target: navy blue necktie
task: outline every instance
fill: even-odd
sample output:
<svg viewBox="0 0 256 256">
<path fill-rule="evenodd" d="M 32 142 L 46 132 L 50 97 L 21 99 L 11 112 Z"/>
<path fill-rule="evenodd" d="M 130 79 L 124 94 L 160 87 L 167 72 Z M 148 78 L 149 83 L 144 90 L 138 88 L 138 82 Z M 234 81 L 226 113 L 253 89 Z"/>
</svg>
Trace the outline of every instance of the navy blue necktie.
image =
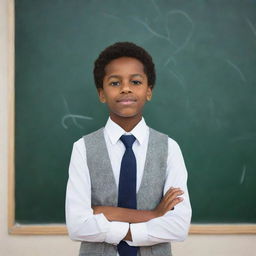
<svg viewBox="0 0 256 256">
<path fill-rule="evenodd" d="M 133 144 L 136 139 L 133 135 L 123 135 L 120 139 L 126 147 L 126 150 L 124 154 L 122 159 L 121 166 L 119 181 L 118 196 L 118 206 L 121 207 L 133 209 L 137 209 L 136 190 L 136 159 L 132 147 Z M 120 256 L 136 256 L 138 248 L 137 247 L 129 246 L 125 241 L 121 241 L 117 246 L 118 252 Z"/>
</svg>

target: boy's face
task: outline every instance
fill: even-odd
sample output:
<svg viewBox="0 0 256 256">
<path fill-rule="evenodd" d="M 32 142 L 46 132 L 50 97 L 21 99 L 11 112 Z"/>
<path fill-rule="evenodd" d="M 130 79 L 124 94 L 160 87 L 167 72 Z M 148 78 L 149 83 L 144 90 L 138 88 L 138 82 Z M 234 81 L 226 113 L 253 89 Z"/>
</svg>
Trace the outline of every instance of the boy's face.
<svg viewBox="0 0 256 256">
<path fill-rule="evenodd" d="M 103 80 L 103 88 L 98 90 L 100 101 L 107 104 L 110 111 L 110 116 L 112 120 L 117 121 L 127 117 L 132 118 L 136 118 L 141 119 L 143 107 L 146 101 L 151 99 L 152 95 L 152 89 L 148 84 L 148 80 L 146 75 L 144 72 L 144 67 L 142 63 L 138 60 L 134 58 L 128 57 L 121 57 L 110 62 L 105 68 L 105 76 Z"/>
</svg>

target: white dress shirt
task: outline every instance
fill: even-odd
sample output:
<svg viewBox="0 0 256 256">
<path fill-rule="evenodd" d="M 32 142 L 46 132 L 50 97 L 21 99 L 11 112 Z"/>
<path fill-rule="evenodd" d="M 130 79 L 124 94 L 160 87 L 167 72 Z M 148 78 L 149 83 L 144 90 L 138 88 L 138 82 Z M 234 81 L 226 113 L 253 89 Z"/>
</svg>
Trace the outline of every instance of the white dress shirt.
<svg viewBox="0 0 256 256">
<path fill-rule="evenodd" d="M 71 158 L 69 169 L 69 176 L 66 194 L 66 222 L 69 234 L 72 240 L 76 240 L 94 242 L 104 242 L 116 245 L 125 237 L 129 229 L 129 223 L 114 221 L 108 221 L 103 214 L 94 214 L 91 205 L 91 188 L 90 177 L 86 157 L 86 150 L 83 137 L 74 143 Z M 176 241 L 183 241 L 186 237 L 188 233 L 191 217 L 191 209 L 187 187 L 187 173 L 182 154 L 178 144 L 172 139 L 168 137 L 168 152 L 166 176 L 164 190 L 164 194 L 170 187 L 181 188 L 184 192 L 182 202 L 175 206 L 174 210 L 167 212 L 164 216 L 156 218 L 146 222 L 130 224 L 130 228 L 132 237 L 132 241 L 127 241 L 129 245 L 136 246 L 147 246 L 165 242 Z M 117 187 L 119 182 L 119 176 L 122 157 L 125 151 L 125 145 L 119 140 L 122 134 L 127 134 L 123 129 L 109 118 L 104 129 L 104 135 Z M 133 150 L 136 157 L 137 167 L 137 192 L 140 186 L 142 178 L 146 156 L 149 136 L 149 129 L 143 118 L 129 134 L 135 135 L 136 139 L 133 145 Z"/>
</svg>

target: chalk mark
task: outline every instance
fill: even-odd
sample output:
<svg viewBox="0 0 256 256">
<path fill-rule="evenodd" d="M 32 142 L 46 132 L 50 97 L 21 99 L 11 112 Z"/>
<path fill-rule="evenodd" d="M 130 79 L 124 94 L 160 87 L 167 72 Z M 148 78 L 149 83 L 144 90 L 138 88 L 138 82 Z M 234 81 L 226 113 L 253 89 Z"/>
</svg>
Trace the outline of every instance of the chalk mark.
<svg viewBox="0 0 256 256">
<path fill-rule="evenodd" d="M 240 185 L 244 183 L 246 172 L 247 168 L 245 164 L 242 169 L 242 173 L 240 179 Z"/>
<path fill-rule="evenodd" d="M 219 118 L 216 117 L 215 105 L 216 105 L 213 98 L 209 98 L 209 110 L 210 116 L 212 119 L 214 125 L 215 123 L 215 127 L 218 129 L 222 128 L 221 127 L 221 123 L 219 119 Z"/>
<path fill-rule="evenodd" d="M 172 61 L 175 66 L 177 65 L 176 59 L 172 56 L 170 56 L 165 62 L 163 65 L 165 67 Z"/>
<path fill-rule="evenodd" d="M 169 68 L 168 69 L 168 70 L 176 79 L 181 85 L 184 90 L 185 90 L 185 82 L 183 77 L 181 77 L 181 75 L 176 73 L 176 72 Z"/>
<path fill-rule="evenodd" d="M 102 15 L 104 15 L 106 17 L 111 18 L 117 20 L 121 20 L 121 18 L 115 15 L 103 12 L 102 11 Z"/>
<path fill-rule="evenodd" d="M 243 82 L 246 82 L 246 79 L 244 75 L 238 66 L 236 65 L 228 59 L 225 59 L 225 60 L 232 68 L 238 72 L 240 77 Z"/>
<path fill-rule="evenodd" d="M 156 37 L 160 38 L 167 41 L 170 44 L 175 47 L 175 51 L 174 51 L 173 55 L 178 54 L 181 50 L 185 48 L 191 39 L 193 34 L 194 28 L 194 23 L 193 21 L 187 13 L 181 10 L 172 10 L 167 13 L 167 21 L 165 29 L 166 31 L 166 35 L 162 34 L 159 33 L 152 28 L 148 23 L 147 19 L 146 18 L 144 22 L 143 20 L 136 17 L 132 17 L 133 20 L 142 25 L 152 34 Z M 180 15 L 184 17 L 190 23 L 191 27 L 191 28 L 185 39 L 183 43 L 180 44 L 180 46 L 178 46 L 171 40 L 170 36 L 170 32 L 168 22 L 168 17 L 172 16 L 173 15 Z"/>
<path fill-rule="evenodd" d="M 133 20 L 142 25 L 152 34 L 157 37 L 163 39 L 167 41 L 176 48 L 178 47 L 174 44 L 175 43 L 171 41 L 171 39 L 164 35 L 160 34 L 151 28 L 147 23 L 140 19 L 135 17 L 132 17 Z"/>
<path fill-rule="evenodd" d="M 158 14 L 159 15 L 161 15 L 161 12 L 158 6 L 154 0 L 151 0 L 151 2 Z"/>
<path fill-rule="evenodd" d="M 186 101 L 185 105 L 186 103 L 186 108 L 188 111 L 188 113 L 193 113 L 191 112 L 191 108 L 190 99 L 188 95 L 186 98 Z"/>
<path fill-rule="evenodd" d="M 177 54 L 178 53 L 187 46 L 187 45 L 191 39 L 194 31 L 194 23 L 193 21 L 187 13 L 181 10 L 171 10 L 173 11 L 169 11 L 167 15 L 167 21 L 169 17 L 173 15 L 177 15 L 175 14 L 181 15 L 186 18 L 186 19 L 191 25 L 191 29 L 188 34 L 186 38 L 182 44 L 178 47 L 177 48 L 173 54 Z M 167 23 L 167 28 L 169 32 L 169 27 Z M 170 34 L 170 32 L 167 33 Z"/>
<path fill-rule="evenodd" d="M 88 116 L 73 114 L 72 115 L 68 105 L 66 98 L 63 96 L 62 96 L 64 104 L 65 107 L 68 114 L 64 115 L 62 118 L 61 122 L 62 126 L 66 129 L 68 129 L 68 127 L 65 123 L 66 119 L 71 118 L 75 126 L 81 129 L 85 128 L 84 127 L 80 125 L 77 121 L 77 119 L 93 120 L 93 118 Z"/>
<path fill-rule="evenodd" d="M 168 38 L 170 38 L 171 35 L 170 34 L 169 26 L 167 25 L 166 24 L 165 29 L 166 33 Z"/>
<path fill-rule="evenodd" d="M 248 24 L 254 35 L 255 37 L 256 35 L 256 29 L 254 25 L 252 23 L 249 18 L 246 18 L 246 20 Z"/>
<path fill-rule="evenodd" d="M 66 129 L 68 129 L 68 127 L 65 123 L 66 119 L 71 118 L 74 123 L 77 127 L 83 129 L 81 128 L 85 128 L 84 127 L 78 124 L 76 120 L 77 118 L 80 119 L 89 120 L 93 120 L 93 118 L 91 117 L 80 115 L 72 114 L 68 114 L 64 116 L 63 115 L 62 122 L 61 120 L 62 126 Z"/>
<path fill-rule="evenodd" d="M 256 134 L 254 133 L 248 133 L 241 136 L 238 136 L 234 138 L 231 139 L 231 142 L 238 142 L 248 140 L 252 140 L 256 139 Z"/>
</svg>

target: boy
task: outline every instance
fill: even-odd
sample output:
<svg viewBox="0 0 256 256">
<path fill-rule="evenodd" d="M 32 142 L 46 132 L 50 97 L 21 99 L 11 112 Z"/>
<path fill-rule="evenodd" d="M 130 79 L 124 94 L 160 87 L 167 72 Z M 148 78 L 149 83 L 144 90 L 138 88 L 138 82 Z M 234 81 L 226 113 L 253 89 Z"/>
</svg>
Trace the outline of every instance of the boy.
<svg viewBox="0 0 256 256">
<path fill-rule="evenodd" d="M 66 198 L 66 222 L 71 239 L 81 241 L 80 255 L 132 256 L 171 255 L 170 241 L 183 241 L 188 233 L 191 216 L 191 208 L 186 184 L 187 178 L 187 172 L 180 149 L 177 143 L 167 136 L 152 129 L 147 126 L 142 116 L 143 105 L 151 99 L 155 80 L 155 69 L 150 55 L 142 48 L 132 43 L 122 42 L 110 46 L 103 51 L 95 62 L 94 77 L 100 101 L 107 104 L 109 111 L 109 118 L 105 127 L 91 134 L 85 136 L 74 143 L 69 170 L 69 177 Z"/>
</svg>

